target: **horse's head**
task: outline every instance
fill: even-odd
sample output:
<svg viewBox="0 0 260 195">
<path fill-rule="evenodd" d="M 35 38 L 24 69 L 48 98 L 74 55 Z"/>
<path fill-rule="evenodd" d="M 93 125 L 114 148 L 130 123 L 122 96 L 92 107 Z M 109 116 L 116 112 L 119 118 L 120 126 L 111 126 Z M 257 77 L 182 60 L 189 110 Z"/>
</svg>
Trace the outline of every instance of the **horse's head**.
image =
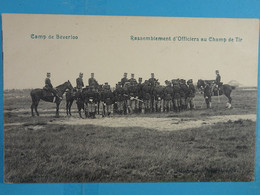
<svg viewBox="0 0 260 195">
<path fill-rule="evenodd" d="M 205 82 L 201 79 L 199 79 L 197 83 L 197 88 L 200 89 L 205 88 Z"/>
<path fill-rule="evenodd" d="M 66 83 L 66 88 L 70 90 L 73 90 L 74 89 L 70 81 L 68 80 Z"/>
</svg>

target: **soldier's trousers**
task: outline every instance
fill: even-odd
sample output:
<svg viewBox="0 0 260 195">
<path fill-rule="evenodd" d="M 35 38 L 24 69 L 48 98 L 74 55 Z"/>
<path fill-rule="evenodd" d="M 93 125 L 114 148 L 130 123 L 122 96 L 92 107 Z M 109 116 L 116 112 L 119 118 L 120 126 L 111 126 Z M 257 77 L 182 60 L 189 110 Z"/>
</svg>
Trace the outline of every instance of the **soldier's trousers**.
<svg viewBox="0 0 260 195">
<path fill-rule="evenodd" d="M 172 100 L 164 100 L 164 110 L 169 111 L 172 109 Z"/>
<path fill-rule="evenodd" d="M 117 109 L 119 113 L 122 112 L 123 112 L 124 108 L 124 101 L 118 101 L 117 104 Z"/>
<path fill-rule="evenodd" d="M 151 106 L 151 100 L 144 100 L 144 106 L 145 110 L 150 110 Z"/>
<path fill-rule="evenodd" d="M 162 112 L 163 107 L 164 103 L 163 104 L 164 100 L 160 99 L 162 100 L 154 100 L 154 110 L 158 112 Z"/>
<path fill-rule="evenodd" d="M 87 103 L 87 108 L 86 108 L 88 113 L 94 113 L 96 111 L 96 107 L 95 103 Z"/>
<path fill-rule="evenodd" d="M 188 109 L 194 109 L 195 108 L 194 99 L 193 101 L 194 97 L 187 97 L 187 103 Z"/>
<path fill-rule="evenodd" d="M 105 110 L 107 115 L 108 114 L 113 113 L 113 105 L 111 104 L 109 105 L 105 105 Z"/>
<path fill-rule="evenodd" d="M 186 98 L 185 97 L 181 97 L 180 100 L 181 107 L 182 106 L 186 106 Z"/>
<path fill-rule="evenodd" d="M 181 99 L 179 98 L 174 98 L 174 100 L 173 100 L 175 108 L 179 108 L 181 105 Z"/>
</svg>

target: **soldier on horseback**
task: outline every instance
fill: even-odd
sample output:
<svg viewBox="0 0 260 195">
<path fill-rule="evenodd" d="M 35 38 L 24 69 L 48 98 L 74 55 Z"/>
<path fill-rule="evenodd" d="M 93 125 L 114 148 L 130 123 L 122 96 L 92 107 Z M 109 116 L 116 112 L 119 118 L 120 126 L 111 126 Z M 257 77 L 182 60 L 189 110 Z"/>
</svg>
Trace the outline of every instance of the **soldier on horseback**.
<svg viewBox="0 0 260 195">
<path fill-rule="evenodd" d="M 83 77 L 83 73 L 79 73 L 79 76 L 76 80 L 76 87 L 77 91 L 82 92 L 82 88 L 84 87 Z"/>
<path fill-rule="evenodd" d="M 221 81 L 221 77 L 219 73 L 219 70 L 217 70 L 215 71 L 216 75 L 216 81 L 215 79 L 213 86 L 212 87 L 212 91 L 213 93 L 215 89 L 216 89 L 219 95 L 220 86 L 222 85 Z"/>
<path fill-rule="evenodd" d="M 47 74 L 47 78 L 45 80 L 45 84 L 44 89 L 50 92 L 57 98 L 60 100 L 62 100 L 62 97 L 59 96 L 55 88 L 54 89 L 51 83 L 50 76 L 51 78 L 51 73 L 48 72 Z"/>
<path fill-rule="evenodd" d="M 94 77 L 94 73 L 91 73 L 91 79 L 90 77 L 88 81 L 89 85 L 90 86 L 94 86 L 95 89 L 97 89 L 99 84 L 98 83 L 96 79 Z"/>
</svg>

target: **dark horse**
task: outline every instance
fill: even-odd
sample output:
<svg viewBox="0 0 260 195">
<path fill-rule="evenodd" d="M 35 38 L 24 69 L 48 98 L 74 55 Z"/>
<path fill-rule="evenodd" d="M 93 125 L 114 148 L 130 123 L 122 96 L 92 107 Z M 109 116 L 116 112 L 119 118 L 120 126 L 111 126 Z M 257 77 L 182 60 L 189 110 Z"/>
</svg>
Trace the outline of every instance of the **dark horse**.
<svg viewBox="0 0 260 195">
<path fill-rule="evenodd" d="M 218 96 L 224 94 L 228 99 L 228 106 L 230 109 L 232 101 L 231 94 L 232 90 L 236 88 L 233 86 L 227 85 L 229 84 L 224 84 L 219 86 L 219 90 L 215 89 L 212 90 L 214 80 L 203 80 L 199 79 L 197 83 L 197 87 L 200 91 L 201 89 L 204 90 L 208 85 L 210 88 L 212 92 L 213 90 L 213 95 L 216 96 Z"/>
<path fill-rule="evenodd" d="M 30 94 L 32 99 L 31 112 L 32 116 L 34 116 L 34 114 L 33 109 L 34 111 L 34 108 L 37 115 L 38 117 L 39 115 L 37 108 L 40 100 L 42 100 L 48 102 L 55 102 L 56 104 L 56 116 L 59 116 L 59 107 L 61 100 L 57 98 L 50 92 L 45 90 L 46 89 L 33 89 Z M 57 94 L 60 98 L 65 92 L 68 89 L 72 90 L 73 88 L 70 82 L 71 81 L 68 81 L 56 87 L 57 93 Z M 55 101 L 54 99 L 55 98 Z"/>
<path fill-rule="evenodd" d="M 75 99 L 76 101 L 78 97 L 80 92 L 77 92 L 76 88 L 75 88 L 72 90 L 67 91 L 65 95 L 66 99 L 66 114 L 71 116 L 71 107 Z"/>
</svg>

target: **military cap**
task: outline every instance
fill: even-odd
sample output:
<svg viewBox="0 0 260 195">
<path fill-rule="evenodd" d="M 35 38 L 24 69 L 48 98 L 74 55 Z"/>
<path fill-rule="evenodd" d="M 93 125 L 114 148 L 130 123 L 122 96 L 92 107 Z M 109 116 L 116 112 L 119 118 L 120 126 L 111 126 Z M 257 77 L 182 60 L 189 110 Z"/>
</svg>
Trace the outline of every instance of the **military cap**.
<svg viewBox="0 0 260 195">
<path fill-rule="evenodd" d="M 193 83 L 193 81 L 194 80 L 190 79 L 186 82 L 189 84 L 189 83 Z"/>
<path fill-rule="evenodd" d="M 219 73 L 219 70 L 217 70 L 214 72 Z"/>
<path fill-rule="evenodd" d="M 83 76 L 83 72 L 82 74 L 80 71 L 79 76 Z"/>
</svg>

